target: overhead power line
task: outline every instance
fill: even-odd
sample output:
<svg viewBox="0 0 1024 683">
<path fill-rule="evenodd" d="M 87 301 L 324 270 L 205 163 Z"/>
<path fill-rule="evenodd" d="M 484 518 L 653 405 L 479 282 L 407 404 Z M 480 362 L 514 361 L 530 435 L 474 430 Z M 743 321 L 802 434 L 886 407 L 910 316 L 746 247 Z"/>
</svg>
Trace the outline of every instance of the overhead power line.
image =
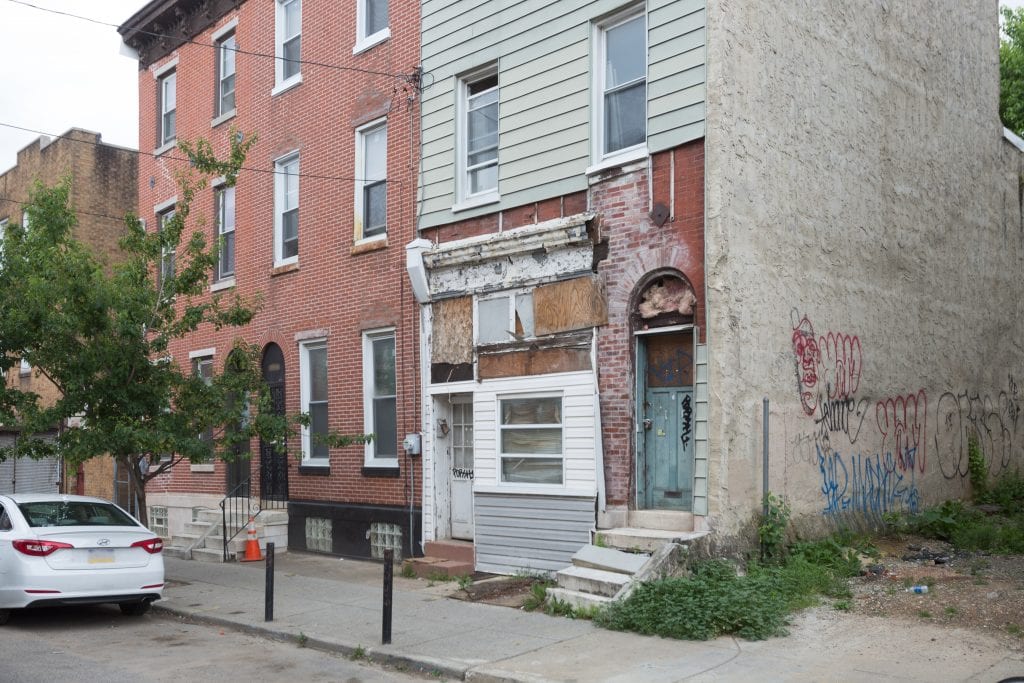
<svg viewBox="0 0 1024 683">
<path fill-rule="evenodd" d="M 401 79 L 407 82 L 414 82 L 418 77 L 418 71 L 411 74 L 394 73 L 330 63 L 299 59 L 286 61 L 318 67 L 337 70 L 356 72 L 372 75 L 386 76 Z M 41 11 L 103 26 L 119 29 L 121 25 L 94 18 L 63 11 L 39 6 L 24 0 L 7 0 L 8 2 Z M 218 48 L 218 44 L 193 40 L 177 35 L 136 29 L 137 33 L 158 38 L 168 38 L 203 47 Z M 234 51 L 238 54 L 284 61 L 286 59 L 278 55 L 245 50 L 235 47 Z"/>
</svg>

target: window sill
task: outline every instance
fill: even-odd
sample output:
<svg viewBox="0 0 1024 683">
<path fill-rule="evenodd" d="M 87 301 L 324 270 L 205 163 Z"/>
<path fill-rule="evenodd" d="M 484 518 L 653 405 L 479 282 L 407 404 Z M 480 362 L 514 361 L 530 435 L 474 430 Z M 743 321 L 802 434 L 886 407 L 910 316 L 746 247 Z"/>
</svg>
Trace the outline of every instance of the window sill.
<svg viewBox="0 0 1024 683">
<path fill-rule="evenodd" d="M 215 117 L 211 122 L 211 128 L 215 128 L 225 122 L 235 117 L 236 113 L 236 108 L 224 113 L 219 116 Z"/>
<path fill-rule="evenodd" d="M 299 465 L 298 472 L 301 475 L 324 476 L 330 476 L 330 468 L 329 463 L 317 464 L 312 461 L 307 461 L 307 462 Z"/>
<path fill-rule="evenodd" d="M 359 241 L 354 244 L 351 249 L 351 255 L 356 255 L 385 249 L 388 245 L 386 233 L 385 235 L 376 236 Z"/>
<path fill-rule="evenodd" d="M 461 202 L 458 202 L 451 207 L 452 214 L 475 208 L 500 202 L 500 194 L 489 194 L 477 197 L 470 198 Z"/>
<path fill-rule="evenodd" d="M 271 277 L 274 277 L 297 271 L 299 270 L 299 265 L 297 261 L 275 265 L 271 272 Z"/>
<path fill-rule="evenodd" d="M 299 85 L 303 82 L 302 74 L 299 73 L 286 80 L 279 83 L 272 89 L 271 94 L 272 97 L 285 92 Z"/>
<path fill-rule="evenodd" d="M 644 160 L 648 157 L 648 151 L 645 145 L 633 149 L 604 159 L 596 164 L 589 167 L 584 171 L 587 176 L 593 176 L 610 170 L 617 169 L 625 170 L 625 167 Z"/>
<path fill-rule="evenodd" d="M 361 39 L 354 45 L 352 52 L 355 55 L 363 52 L 390 38 L 390 28 L 388 27 L 376 33 Z"/>
<path fill-rule="evenodd" d="M 176 138 L 153 150 L 153 156 L 159 156 L 171 150 L 175 149 L 177 142 Z"/>
<path fill-rule="evenodd" d="M 212 464 L 194 464 L 190 466 L 190 472 L 199 473 L 213 473 L 215 470 L 215 466 Z"/>
<path fill-rule="evenodd" d="M 211 293 L 235 287 L 236 282 L 234 276 L 217 281 L 211 284 L 209 289 Z"/>
<path fill-rule="evenodd" d="M 364 466 L 361 471 L 362 476 L 374 478 L 398 478 L 400 475 L 400 467 L 376 467 Z"/>
</svg>

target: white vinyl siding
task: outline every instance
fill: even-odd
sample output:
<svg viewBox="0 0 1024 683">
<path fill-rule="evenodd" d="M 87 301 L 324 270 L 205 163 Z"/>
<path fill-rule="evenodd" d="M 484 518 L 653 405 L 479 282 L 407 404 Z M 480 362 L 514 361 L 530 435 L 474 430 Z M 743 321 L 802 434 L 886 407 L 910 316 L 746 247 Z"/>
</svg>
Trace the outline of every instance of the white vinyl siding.
<svg viewBox="0 0 1024 683">
<path fill-rule="evenodd" d="M 625 4 L 617 0 L 559 3 L 530 0 L 514 3 L 478 2 L 471 0 L 426 0 L 422 5 L 422 66 L 435 78 L 422 103 L 422 215 L 419 227 L 427 227 L 587 189 L 586 171 L 592 162 L 591 119 L 592 30 L 594 23 L 623 9 Z M 648 150 L 654 153 L 704 136 L 704 0 L 651 0 L 648 6 Z M 452 206 L 458 206 L 455 131 L 458 76 L 494 63 L 500 66 L 501 97 L 499 135 L 499 202 L 452 213 Z"/>
<path fill-rule="evenodd" d="M 594 380 L 592 372 L 576 372 L 537 376 L 507 378 L 480 382 L 473 394 L 474 414 L 474 481 L 475 489 L 488 488 L 493 491 L 532 493 L 568 493 L 587 495 L 596 494 L 595 443 L 595 417 L 593 407 L 593 392 Z M 500 482 L 499 445 L 499 399 L 548 395 L 561 395 L 562 456 L 564 480 L 562 485 L 535 485 Z"/>
</svg>

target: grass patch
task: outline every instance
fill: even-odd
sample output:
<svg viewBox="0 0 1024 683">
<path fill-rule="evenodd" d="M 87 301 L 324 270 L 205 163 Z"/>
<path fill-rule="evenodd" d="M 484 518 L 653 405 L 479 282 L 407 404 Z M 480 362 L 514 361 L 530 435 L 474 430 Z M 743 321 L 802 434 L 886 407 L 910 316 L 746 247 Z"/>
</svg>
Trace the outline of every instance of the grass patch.
<svg viewBox="0 0 1024 683">
<path fill-rule="evenodd" d="M 789 548 L 788 556 L 781 564 L 769 566 L 751 562 L 745 575 L 740 577 L 734 565 L 721 560 L 712 560 L 696 565 L 689 576 L 666 579 L 642 584 L 627 600 L 615 603 L 596 615 L 595 622 L 606 628 L 681 639 L 707 640 L 724 634 L 733 634 L 753 640 L 785 634 L 790 612 L 816 604 L 822 595 L 837 599 L 849 608 L 851 595 L 846 579 L 860 572 L 857 551 L 844 545 L 845 535 L 838 535 L 820 541 L 800 543 Z"/>
<path fill-rule="evenodd" d="M 919 610 L 918 615 L 920 618 L 925 619 L 930 619 L 932 616 L 930 612 L 926 610 Z"/>
</svg>

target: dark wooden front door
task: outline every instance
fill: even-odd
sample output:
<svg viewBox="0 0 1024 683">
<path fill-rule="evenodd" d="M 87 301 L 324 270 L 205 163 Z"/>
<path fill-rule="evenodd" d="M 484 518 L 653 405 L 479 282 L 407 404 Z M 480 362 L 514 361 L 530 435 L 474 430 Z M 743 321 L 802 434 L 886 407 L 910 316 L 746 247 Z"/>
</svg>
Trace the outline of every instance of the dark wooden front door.
<svg viewBox="0 0 1024 683">
<path fill-rule="evenodd" d="M 267 442 L 260 439 L 260 491 L 262 499 L 288 500 L 288 478 L 287 443 L 277 444 Z M 282 351 L 276 344 L 270 343 L 264 350 L 262 365 L 262 374 L 269 387 L 272 403 L 274 414 L 283 415 L 285 411 L 285 365 Z"/>
</svg>

